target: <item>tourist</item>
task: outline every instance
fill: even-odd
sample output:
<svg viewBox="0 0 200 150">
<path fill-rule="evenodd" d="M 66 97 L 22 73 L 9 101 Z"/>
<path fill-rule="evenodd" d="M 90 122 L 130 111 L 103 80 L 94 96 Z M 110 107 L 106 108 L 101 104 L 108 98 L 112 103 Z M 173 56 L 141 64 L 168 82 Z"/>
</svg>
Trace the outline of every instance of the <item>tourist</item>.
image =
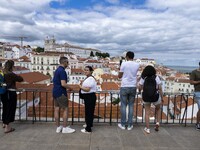
<svg viewBox="0 0 200 150">
<path fill-rule="evenodd" d="M 93 127 L 94 112 L 95 108 L 96 100 L 96 88 L 97 84 L 95 79 L 92 75 L 93 71 L 93 68 L 90 66 L 86 66 L 84 71 L 85 71 L 86 78 L 83 82 L 81 86 L 80 84 L 81 93 L 83 96 L 84 101 L 85 105 L 85 119 L 86 125 L 82 126 L 85 128 L 81 130 L 81 132 L 86 133 L 91 133 L 92 131 L 91 127 Z"/>
<path fill-rule="evenodd" d="M 10 123 L 13 122 L 14 122 L 15 118 L 16 107 L 17 103 L 16 83 L 17 82 L 22 82 L 23 80 L 23 78 L 21 76 L 17 75 L 13 72 L 14 66 L 14 61 L 12 60 L 8 60 L 7 62 L 6 60 L 3 71 L 4 75 L 4 82 L 5 82 L 7 86 L 7 92 L 1 95 L 1 99 L 3 104 L 3 111 L 2 116 L 3 124 L 3 128 L 5 128 L 4 132 L 7 133 L 9 133 L 15 131 L 15 129 L 11 127 Z"/>
<path fill-rule="evenodd" d="M 144 86 L 145 78 L 150 77 L 152 77 L 154 79 L 155 83 L 155 88 L 158 92 L 159 94 L 157 98 L 157 101 L 153 102 L 151 102 L 151 99 L 148 100 L 148 102 L 143 101 L 145 109 L 145 121 L 146 127 L 144 129 L 145 133 L 149 134 L 150 132 L 149 123 L 149 119 L 151 110 L 150 109 L 152 103 L 155 106 L 156 120 L 155 131 L 159 131 L 161 115 L 161 111 L 160 106 L 161 108 L 161 103 L 163 100 L 163 96 L 161 82 L 160 78 L 156 75 L 156 71 L 154 67 L 150 65 L 145 67 L 141 75 L 141 77 L 139 83 L 139 91 L 142 91 Z"/>
<path fill-rule="evenodd" d="M 126 53 L 126 61 L 122 62 L 118 76 L 118 77 L 122 79 L 121 83 L 120 92 L 121 110 L 120 108 L 121 114 L 121 123 L 118 124 L 118 127 L 124 130 L 126 127 L 127 125 L 127 130 L 132 130 L 133 126 L 133 106 L 136 94 L 137 74 L 139 68 L 139 64 L 133 61 L 134 55 L 134 53 L 130 51 Z M 128 103 L 128 120 L 126 123 L 126 109 Z"/>
<path fill-rule="evenodd" d="M 68 66 L 68 62 L 69 64 L 67 57 L 60 57 L 59 62 L 60 64 L 58 68 L 56 69 L 53 80 L 53 96 L 55 104 L 55 118 L 57 129 L 56 127 L 56 132 L 58 133 L 62 132 L 63 133 L 71 133 L 75 132 L 75 129 L 70 128 L 70 126 L 67 126 L 68 116 L 68 100 L 67 93 L 66 89 L 72 90 L 71 89 L 67 83 L 67 74 L 65 70 Z M 60 125 L 60 119 L 59 110 L 62 109 L 63 109 L 63 126 Z"/>
</svg>

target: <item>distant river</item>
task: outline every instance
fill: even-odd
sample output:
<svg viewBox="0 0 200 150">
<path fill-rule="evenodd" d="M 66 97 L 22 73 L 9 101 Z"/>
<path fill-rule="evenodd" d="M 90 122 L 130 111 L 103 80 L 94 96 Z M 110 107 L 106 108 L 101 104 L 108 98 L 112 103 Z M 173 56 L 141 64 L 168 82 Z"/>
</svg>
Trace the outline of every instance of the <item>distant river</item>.
<svg viewBox="0 0 200 150">
<path fill-rule="evenodd" d="M 167 67 L 178 71 L 182 73 L 187 73 L 193 71 L 193 70 L 199 68 L 196 66 L 197 67 L 193 66 L 167 66 Z"/>
</svg>

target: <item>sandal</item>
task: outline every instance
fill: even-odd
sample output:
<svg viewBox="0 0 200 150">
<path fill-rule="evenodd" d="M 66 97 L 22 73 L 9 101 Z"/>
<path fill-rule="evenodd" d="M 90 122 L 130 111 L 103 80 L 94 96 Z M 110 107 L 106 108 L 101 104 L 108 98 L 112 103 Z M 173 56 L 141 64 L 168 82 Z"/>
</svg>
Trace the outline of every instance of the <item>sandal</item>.
<svg viewBox="0 0 200 150">
<path fill-rule="evenodd" d="M 3 132 L 5 133 L 9 133 L 15 131 L 15 128 L 11 128 L 10 130 Z"/>
<path fill-rule="evenodd" d="M 5 128 L 6 125 L 4 124 L 2 124 L 2 128 Z"/>
</svg>

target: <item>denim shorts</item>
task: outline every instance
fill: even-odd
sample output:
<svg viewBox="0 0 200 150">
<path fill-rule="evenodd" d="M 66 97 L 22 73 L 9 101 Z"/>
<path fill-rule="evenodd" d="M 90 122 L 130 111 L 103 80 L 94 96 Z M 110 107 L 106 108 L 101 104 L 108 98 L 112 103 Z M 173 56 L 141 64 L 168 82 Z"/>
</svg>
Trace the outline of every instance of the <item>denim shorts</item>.
<svg viewBox="0 0 200 150">
<path fill-rule="evenodd" d="M 194 95 L 194 99 L 198 106 L 198 109 L 200 109 L 200 92 L 195 92 Z"/>
</svg>

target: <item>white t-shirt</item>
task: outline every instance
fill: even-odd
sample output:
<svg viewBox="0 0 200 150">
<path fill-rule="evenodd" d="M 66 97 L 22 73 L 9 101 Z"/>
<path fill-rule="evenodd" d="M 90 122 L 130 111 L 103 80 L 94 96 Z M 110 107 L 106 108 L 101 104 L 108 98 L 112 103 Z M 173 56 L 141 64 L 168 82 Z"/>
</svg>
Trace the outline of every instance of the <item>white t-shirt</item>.
<svg viewBox="0 0 200 150">
<path fill-rule="evenodd" d="M 127 61 L 122 63 L 120 68 L 120 72 L 123 72 L 122 80 L 121 85 L 121 87 L 136 87 L 137 77 L 137 73 L 139 68 L 139 64 L 135 62 L 131 61 Z"/>
<path fill-rule="evenodd" d="M 95 78 L 91 76 L 89 77 L 83 81 L 82 86 L 85 87 L 90 87 L 91 88 L 89 92 L 84 92 L 86 91 L 81 90 L 81 93 L 91 93 L 96 92 L 96 90 L 97 84 L 95 79 L 93 79 Z"/>
<path fill-rule="evenodd" d="M 157 86 L 161 84 L 161 81 L 159 77 L 157 75 L 155 79 L 156 80 L 157 88 L 159 87 Z M 142 77 L 139 82 L 140 85 L 143 85 L 144 83 L 144 79 Z"/>
</svg>

